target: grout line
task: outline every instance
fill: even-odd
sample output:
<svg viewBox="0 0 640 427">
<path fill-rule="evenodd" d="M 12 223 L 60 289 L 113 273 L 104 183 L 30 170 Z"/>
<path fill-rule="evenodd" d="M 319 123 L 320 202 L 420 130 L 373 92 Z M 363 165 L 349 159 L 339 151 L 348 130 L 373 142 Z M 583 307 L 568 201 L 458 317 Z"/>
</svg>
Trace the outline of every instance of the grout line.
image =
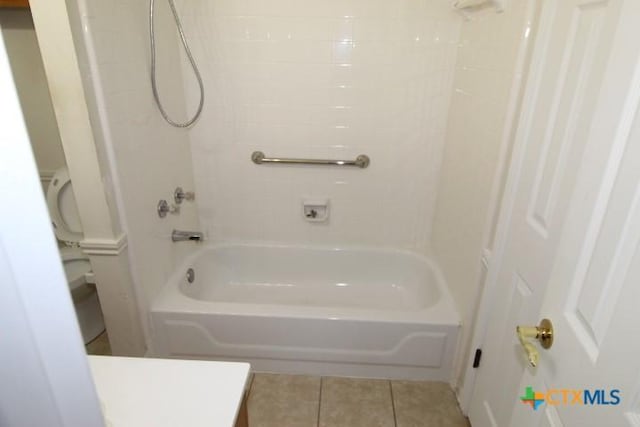
<svg viewBox="0 0 640 427">
<path fill-rule="evenodd" d="M 394 426 L 397 427 L 397 421 L 395 404 L 393 391 L 392 382 L 390 381 L 388 381 L 389 385 L 390 394 L 392 406 L 394 422 Z"/>
<path fill-rule="evenodd" d="M 317 423 L 317 427 L 320 427 L 320 418 L 322 399 L 323 379 L 322 375 L 320 378 L 320 386 L 319 395 L 318 408 Z"/>
</svg>

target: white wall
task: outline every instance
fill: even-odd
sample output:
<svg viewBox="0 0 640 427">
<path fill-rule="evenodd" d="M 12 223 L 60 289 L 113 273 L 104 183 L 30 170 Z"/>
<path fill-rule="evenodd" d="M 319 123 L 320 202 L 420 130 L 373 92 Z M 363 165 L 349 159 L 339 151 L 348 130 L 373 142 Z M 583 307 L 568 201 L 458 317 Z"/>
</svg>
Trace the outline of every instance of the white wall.
<svg viewBox="0 0 640 427">
<path fill-rule="evenodd" d="M 518 65 L 525 51 L 526 39 L 527 0 L 512 0 L 504 13 L 482 12 L 462 24 L 454 82 L 438 196 L 437 207 L 433 224 L 433 246 L 434 254 L 448 283 L 463 319 L 460 349 L 456 369 L 461 370 L 460 364 L 467 361 L 468 347 L 476 307 L 484 272 L 481 261 L 482 250 L 491 240 L 494 205 L 499 202 L 500 190 L 503 184 L 500 169 L 508 156 L 512 130 L 510 121 L 516 112 L 512 104 L 517 104 L 522 70 Z"/>
<path fill-rule="evenodd" d="M 113 196 L 119 207 L 124 229 L 128 238 L 133 276 L 136 282 L 143 315 L 155 293 L 165 284 L 168 275 L 185 252 L 193 248 L 193 244 L 173 244 L 169 236 L 173 228 L 198 228 L 195 205 L 185 203 L 180 216 L 170 215 L 162 220 L 157 216 L 156 207 L 159 199 L 172 200 L 174 188 L 179 185 L 188 190 L 193 188 L 192 167 L 187 131 L 170 127 L 162 120 L 153 102 L 149 73 L 148 1 L 123 1 L 80 0 L 72 5 L 71 16 L 75 15 L 74 34 L 81 64 L 84 70 L 84 83 L 89 100 L 88 105 L 98 149 L 108 161 L 107 166 L 116 191 Z M 158 72 L 161 92 L 170 112 L 178 116 L 184 113 L 184 97 L 175 30 L 169 19 L 166 1 L 158 1 L 159 15 L 157 21 L 158 51 Z"/>
<path fill-rule="evenodd" d="M 50 178 L 55 170 L 65 165 L 65 158 L 51 101 L 47 82 L 30 11 L 29 9 L 0 9 L 0 24 L 7 49 L 21 104 L 25 117 L 25 121 L 39 170 L 45 179 Z"/>
<path fill-rule="evenodd" d="M 460 18 L 451 11 L 449 0 L 360 1 L 213 0 L 177 3 L 194 53 L 203 73 L 207 94 L 204 116 L 190 132 L 201 222 L 214 240 L 255 240 L 340 245 L 378 245 L 427 250 L 456 53 Z M 257 166 L 249 160 L 253 150 L 264 151 L 267 156 L 351 159 L 362 153 L 371 156 L 371 166 L 366 170 L 327 167 Z M 301 200 L 306 197 L 329 197 L 332 215 L 328 224 L 306 223 L 301 215 Z M 189 108 L 195 108 L 199 97 L 189 66 L 184 66 Z"/>
<path fill-rule="evenodd" d="M 92 89 L 83 87 L 83 79 L 88 73 L 80 65 L 76 46 L 80 50 L 81 44 L 73 41 L 72 26 L 82 35 L 84 31 L 77 13 L 67 7 L 65 0 L 55 0 L 39 1 L 33 0 L 30 5 L 59 131 L 85 237 L 80 243 L 83 252 L 89 257 L 96 280 L 97 289 L 114 354 L 127 355 L 142 355 L 146 348 L 137 303 L 137 296 L 134 291 L 128 264 L 128 250 L 126 236 L 122 234 L 122 226 L 117 204 L 114 199 L 112 180 L 114 176 L 105 164 L 106 159 L 103 146 L 96 143 L 94 136 L 95 124 L 90 121 L 87 103 L 86 91 Z"/>
<path fill-rule="evenodd" d="M 71 298 L 59 259 L 45 204 L 39 187 L 36 168 L 8 59 L 3 36 L 0 31 L 0 116 L 3 120 L 0 130 L 0 169 L 2 173 L 0 193 L 14 205 L 24 209 L 1 209 L 0 216 L 0 322 L 4 327 L 1 344 L 2 358 L 0 369 L 0 426 L 75 426 L 100 427 L 104 425 L 100 411 L 99 401 L 93 384 Z"/>
<path fill-rule="evenodd" d="M 110 175 L 98 162 L 85 105 L 85 101 L 69 31 L 65 3 L 48 1 L 40 10 L 41 3 L 31 2 L 32 9 L 0 9 L 0 22 L 9 42 L 9 53 L 33 149 L 39 168 L 42 186 L 46 190 L 55 170 L 68 163 L 85 237 L 80 243 L 91 262 L 113 351 L 123 355 L 142 355 L 146 349 L 126 258 L 126 237 L 122 236 L 117 213 L 113 207 L 113 201 L 105 191 L 109 187 Z M 38 42 L 31 13 L 38 22 Z"/>
</svg>

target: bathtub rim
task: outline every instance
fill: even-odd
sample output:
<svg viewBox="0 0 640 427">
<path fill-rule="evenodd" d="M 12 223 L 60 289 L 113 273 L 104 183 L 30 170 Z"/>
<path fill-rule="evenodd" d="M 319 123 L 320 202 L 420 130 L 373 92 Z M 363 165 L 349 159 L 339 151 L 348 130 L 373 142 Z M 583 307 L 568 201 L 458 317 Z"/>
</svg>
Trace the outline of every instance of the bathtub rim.
<svg viewBox="0 0 640 427">
<path fill-rule="evenodd" d="M 423 323 L 437 325 L 461 325 L 461 318 L 442 273 L 435 261 L 427 256 L 407 249 L 374 246 L 355 246 L 313 245 L 266 242 L 227 241 L 229 242 L 199 243 L 197 248 L 182 260 L 172 273 L 153 299 L 150 308 L 150 312 L 164 312 L 198 314 L 206 314 L 211 313 L 248 316 L 262 316 L 292 318 L 311 318 L 341 320 Z M 195 260 L 207 252 L 219 249 L 236 247 L 276 248 L 334 251 L 357 251 L 398 254 L 412 258 L 427 265 L 435 278 L 434 285 L 438 287 L 440 297 L 437 303 L 424 309 L 410 311 L 406 310 L 374 309 L 355 307 L 326 307 L 280 304 L 264 304 L 210 301 L 197 299 L 186 295 L 180 289 L 180 285 L 188 268 L 194 264 Z"/>
</svg>

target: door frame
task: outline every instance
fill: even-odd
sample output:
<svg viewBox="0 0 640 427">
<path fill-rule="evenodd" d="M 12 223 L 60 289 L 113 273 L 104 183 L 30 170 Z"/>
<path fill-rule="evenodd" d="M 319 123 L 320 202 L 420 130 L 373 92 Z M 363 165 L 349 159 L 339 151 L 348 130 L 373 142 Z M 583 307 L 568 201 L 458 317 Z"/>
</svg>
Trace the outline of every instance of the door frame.
<svg viewBox="0 0 640 427">
<path fill-rule="evenodd" d="M 493 306 L 492 302 L 497 283 L 497 274 L 500 270 L 507 232 L 516 196 L 516 189 L 521 169 L 521 159 L 517 166 L 515 160 L 522 156 L 522 141 L 516 141 L 517 134 L 523 120 L 522 113 L 524 104 L 531 101 L 531 96 L 526 96 L 527 82 L 530 74 L 537 72 L 539 68 L 531 61 L 536 43 L 536 36 L 539 32 L 541 4 L 547 0 L 527 0 L 528 33 L 518 52 L 502 136 L 502 145 L 498 162 L 498 169 L 494 178 L 491 200 L 491 206 L 485 230 L 482 262 L 485 274 L 478 277 L 478 285 L 481 289 L 478 295 L 474 325 L 469 346 L 469 352 L 462 368 L 464 381 L 458 395 L 458 400 L 463 413 L 467 415 L 470 408 L 478 370 L 473 367 L 475 356 L 475 349 L 481 349 L 487 330 L 490 312 Z"/>
<path fill-rule="evenodd" d="M 541 50 L 545 48 L 552 31 L 554 8 L 545 8 L 544 3 L 549 0 L 530 0 L 541 3 L 532 49 L 532 60 L 528 70 L 528 75 L 524 83 L 525 89 L 520 108 L 521 112 L 516 124 L 513 147 L 513 152 L 510 162 L 503 196 L 498 217 L 495 235 L 495 248 L 488 270 L 478 308 L 470 349 L 481 348 L 487 333 L 489 319 L 492 311 L 494 296 L 497 289 L 497 276 L 501 269 L 504 252 L 508 236 L 508 231 L 516 198 L 516 194 L 524 159 L 526 141 L 521 129 L 528 129 L 535 109 L 526 108 L 534 103 L 536 94 L 533 90 L 542 73 L 544 61 L 535 62 L 542 53 Z M 477 369 L 472 367 L 474 354 L 471 352 L 465 372 L 465 382 L 460 395 L 460 402 L 463 412 L 467 415 L 474 392 Z M 624 107 L 623 114 L 634 118 L 638 106 L 634 103 L 627 103 Z"/>
<path fill-rule="evenodd" d="M 522 129 L 528 129 L 534 110 L 526 107 L 533 104 L 536 95 L 532 89 L 542 73 L 542 61 L 535 62 L 546 46 L 554 23 L 553 18 L 555 11 L 551 8 L 546 8 L 543 4 L 537 23 L 537 37 L 541 38 L 533 43 L 533 60 L 529 69 L 529 77 L 525 84 L 525 93 L 522 103 L 521 112 L 517 125 L 517 131 L 505 186 L 505 190 L 498 218 L 495 236 L 496 250 L 489 266 L 484 288 L 478 306 L 477 317 L 472 338 L 471 349 L 481 348 L 488 331 L 488 323 L 494 304 L 492 303 L 497 289 L 497 275 L 501 269 L 504 252 L 508 236 L 508 230 L 511 219 L 516 197 L 516 191 L 520 180 L 525 148 L 525 139 L 522 135 Z M 477 369 L 472 367 L 473 353 L 467 360 L 468 364 L 465 369 L 465 383 L 460 395 L 460 402 L 463 412 L 467 415 L 474 392 Z M 638 103 L 637 102 L 625 102 L 621 116 L 626 117 L 630 127 L 632 122 L 638 111 Z M 636 69 L 633 83 L 630 88 L 634 94 L 638 86 L 638 69 Z M 544 0 L 532 0 L 542 3 L 548 3 Z"/>
</svg>

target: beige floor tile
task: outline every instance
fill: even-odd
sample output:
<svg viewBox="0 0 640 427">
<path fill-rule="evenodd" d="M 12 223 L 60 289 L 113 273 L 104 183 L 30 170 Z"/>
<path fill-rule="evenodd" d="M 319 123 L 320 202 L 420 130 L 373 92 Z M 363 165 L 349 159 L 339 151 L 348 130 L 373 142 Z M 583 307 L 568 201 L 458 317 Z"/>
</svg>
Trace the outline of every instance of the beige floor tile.
<svg viewBox="0 0 640 427">
<path fill-rule="evenodd" d="M 248 403 L 249 423 L 250 427 L 317 427 L 320 392 L 320 377 L 265 374 L 255 374 L 252 385 Z"/>
<path fill-rule="evenodd" d="M 84 347 L 86 347 L 87 354 L 96 355 L 112 355 L 112 351 L 110 346 L 110 342 L 106 331 L 105 331 L 97 337 Z"/>
<path fill-rule="evenodd" d="M 394 420 L 389 381 L 381 380 L 371 380 L 340 378 L 323 378 L 321 398 L 319 427 L 394 427 Z"/>
<path fill-rule="evenodd" d="M 468 422 L 459 409 L 454 393 L 447 383 L 433 382 L 392 381 L 392 387 L 397 427 L 469 427 Z"/>
</svg>

